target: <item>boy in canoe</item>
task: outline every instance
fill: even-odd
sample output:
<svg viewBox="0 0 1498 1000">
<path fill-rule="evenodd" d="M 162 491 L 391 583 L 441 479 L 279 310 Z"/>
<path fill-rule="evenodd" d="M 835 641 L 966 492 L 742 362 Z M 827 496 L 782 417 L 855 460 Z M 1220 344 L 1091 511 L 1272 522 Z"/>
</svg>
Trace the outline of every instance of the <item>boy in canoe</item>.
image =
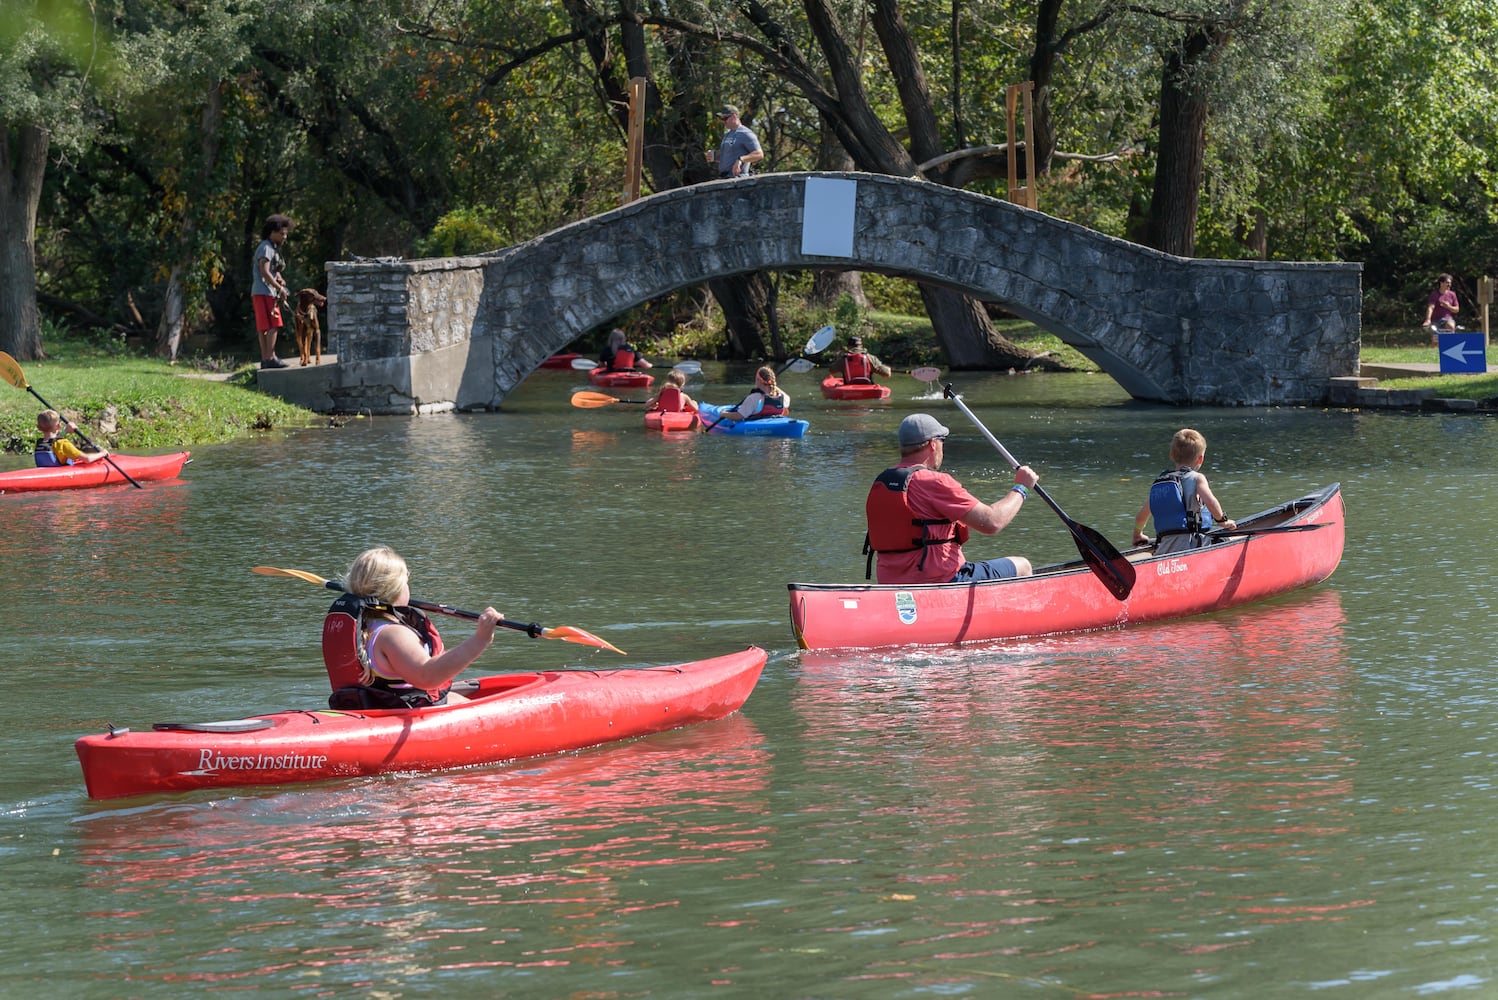
<svg viewBox="0 0 1498 1000">
<path fill-rule="evenodd" d="M 1137 545 L 1150 542 L 1144 531 L 1147 521 L 1153 516 L 1157 535 L 1155 548 L 1156 554 L 1182 551 L 1209 544 L 1212 540 L 1206 533 L 1216 524 L 1228 529 L 1236 528 L 1236 522 L 1227 517 L 1200 470 L 1205 457 L 1206 443 L 1204 436 L 1194 429 L 1184 428 L 1174 434 L 1170 447 L 1170 457 L 1176 468 L 1164 472 L 1153 482 L 1148 498 L 1136 516 L 1133 543 Z"/>
<path fill-rule="evenodd" d="M 63 436 L 67 433 L 78 429 L 71 421 L 65 421 L 57 411 L 48 408 L 38 415 L 36 425 L 42 436 L 37 440 L 34 450 L 34 459 L 37 467 L 55 467 L 91 463 L 104 459 L 109 453 L 107 449 L 83 452 Z"/>
<path fill-rule="evenodd" d="M 871 562 L 877 554 L 877 583 L 884 584 L 945 583 L 1031 576 L 1034 568 L 1025 557 L 1011 556 L 976 562 L 967 561 L 961 547 L 972 529 L 984 534 L 996 534 L 1011 522 L 1039 477 L 1028 465 L 1016 468 L 1013 485 L 992 504 L 986 504 L 963 488 L 955 478 L 940 471 L 948 429 L 927 413 L 915 413 L 902 420 L 897 434 L 901 452 L 900 463 L 878 475 L 866 498 L 867 533 L 864 550 Z"/>
</svg>

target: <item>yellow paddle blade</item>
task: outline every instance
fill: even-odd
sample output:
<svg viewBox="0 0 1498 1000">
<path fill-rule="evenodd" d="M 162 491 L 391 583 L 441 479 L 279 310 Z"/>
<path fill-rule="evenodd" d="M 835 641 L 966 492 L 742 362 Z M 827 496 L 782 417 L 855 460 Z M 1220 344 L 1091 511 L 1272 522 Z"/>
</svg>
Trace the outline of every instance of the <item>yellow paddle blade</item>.
<svg viewBox="0 0 1498 1000">
<path fill-rule="evenodd" d="M 321 586 L 326 586 L 329 581 L 324 578 L 308 572 L 294 569 L 285 569 L 267 566 L 257 566 L 250 568 L 252 572 L 260 575 L 289 577 L 303 580 Z"/>
<path fill-rule="evenodd" d="M 4 352 L 0 352 L 0 374 L 15 387 L 25 390 L 30 388 L 22 369 L 12 356 Z"/>
<path fill-rule="evenodd" d="M 556 639 L 588 645 L 626 655 L 624 651 L 604 640 L 583 629 L 571 626 L 561 626 L 543 629 L 543 633 L 546 638 Z"/>
<path fill-rule="evenodd" d="M 580 391 L 571 396 L 571 406 L 582 408 L 597 408 L 604 407 L 618 403 L 620 400 L 607 394 L 588 391 Z"/>
</svg>

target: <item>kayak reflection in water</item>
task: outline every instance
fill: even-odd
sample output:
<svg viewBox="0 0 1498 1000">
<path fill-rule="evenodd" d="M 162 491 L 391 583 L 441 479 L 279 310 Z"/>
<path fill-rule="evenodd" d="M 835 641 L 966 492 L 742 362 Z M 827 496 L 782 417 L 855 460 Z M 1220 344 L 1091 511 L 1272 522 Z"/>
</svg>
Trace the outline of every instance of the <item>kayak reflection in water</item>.
<svg viewBox="0 0 1498 1000">
<path fill-rule="evenodd" d="M 465 700 L 461 695 L 450 693 L 451 681 L 478 658 L 491 644 L 495 629 L 504 617 L 490 606 L 478 616 L 474 634 L 450 649 L 445 649 L 436 628 L 422 612 L 410 606 L 409 572 L 405 559 L 388 547 L 378 546 L 361 553 L 351 565 L 344 584 L 347 593 L 333 605 L 324 624 L 323 655 L 335 691 L 328 702 L 333 709 L 421 707 Z"/>
</svg>

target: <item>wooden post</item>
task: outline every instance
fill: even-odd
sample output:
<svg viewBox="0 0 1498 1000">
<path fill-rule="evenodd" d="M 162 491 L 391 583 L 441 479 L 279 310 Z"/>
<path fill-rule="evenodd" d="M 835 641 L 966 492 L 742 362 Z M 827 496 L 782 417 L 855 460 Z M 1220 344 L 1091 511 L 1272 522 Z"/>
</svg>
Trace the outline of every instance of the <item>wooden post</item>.
<svg viewBox="0 0 1498 1000">
<path fill-rule="evenodd" d="M 1035 158 L 1032 122 L 1033 110 L 1033 80 L 1006 87 L 1007 133 L 1008 196 L 1010 201 L 1034 209 L 1038 209 L 1038 192 L 1035 186 Z M 1024 134 L 1026 169 L 1025 184 L 1021 186 L 1018 180 L 1018 165 L 1016 143 L 1016 113 L 1019 94 L 1023 94 L 1024 118 Z"/>
<path fill-rule="evenodd" d="M 644 77 L 633 77 L 629 84 L 630 103 L 627 136 L 627 158 L 622 203 L 627 204 L 640 197 L 643 154 L 643 129 L 645 82 Z"/>
<path fill-rule="evenodd" d="M 1478 280 L 1477 300 L 1480 306 L 1481 328 L 1484 335 L 1485 348 L 1488 344 L 1490 331 L 1489 320 L 1489 313 L 1490 307 L 1494 300 L 1494 279 L 1490 277 L 1483 277 Z"/>
</svg>

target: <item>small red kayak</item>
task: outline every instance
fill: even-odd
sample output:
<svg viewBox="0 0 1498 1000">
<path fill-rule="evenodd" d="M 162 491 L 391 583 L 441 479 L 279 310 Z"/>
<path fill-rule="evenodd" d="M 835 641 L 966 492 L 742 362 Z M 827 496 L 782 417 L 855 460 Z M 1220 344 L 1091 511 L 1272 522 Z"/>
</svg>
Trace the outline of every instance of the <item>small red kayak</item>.
<svg viewBox="0 0 1498 1000">
<path fill-rule="evenodd" d="M 660 411 L 649 411 L 644 416 L 644 424 L 647 430 L 667 432 L 692 431 L 700 428 L 700 419 L 694 410 L 664 412 Z"/>
<path fill-rule="evenodd" d="M 20 492 L 127 485 L 129 481 L 120 470 L 139 482 L 167 480 L 178 477 L 184 464 L 189 460 L 190 452 L 184 451 L 160 456 L 142 456 L 111 454 L 108 458 L 89 463 L 54 467 L 35 467 L 0 473 L 0 492 Z"/>
<path fill-rule="evenodd" d="M 846 383 L 840 375 L 830 374 L 821 382 L 823 398 L 835 400 L 878 400 L 887 399 L 891 393 L 891 387 L 871 382 Z"/>
<path fill-rule="evenodd" d="M 542 362 L 539 367 L 546 369 L 571 369 L 573 361 L 581 356 L 577 351 L 552 355 Z"/>
<path fill-rule="evenodd" d="M 620 388 L 646 388 L 652 385 L 654 377 L 645 372 L 636 370 L 611 370 L 600 367 L 588 371 L 588 377 L 591 383 L 595 385 Z"/>
<path fill-rule="evenodd" d="M 434 771 L 565 752 L 722 718 L 738 710 L 750 696 L 766 662 L 765 650 L 751 646 L 736 653 L 684 663 L 617 669 L 546 671 L 488 676 L 453 687 L 468 700 L 428 708 L 337 711 L 317 707 L 218 722 L 158 723 L 144 732 L 111 726 L 107 732 L 81 737 L 75 744 L 89 796 L 98 799 L 134 795 L 347 778 L 406 771 Z"/>
</svg>

